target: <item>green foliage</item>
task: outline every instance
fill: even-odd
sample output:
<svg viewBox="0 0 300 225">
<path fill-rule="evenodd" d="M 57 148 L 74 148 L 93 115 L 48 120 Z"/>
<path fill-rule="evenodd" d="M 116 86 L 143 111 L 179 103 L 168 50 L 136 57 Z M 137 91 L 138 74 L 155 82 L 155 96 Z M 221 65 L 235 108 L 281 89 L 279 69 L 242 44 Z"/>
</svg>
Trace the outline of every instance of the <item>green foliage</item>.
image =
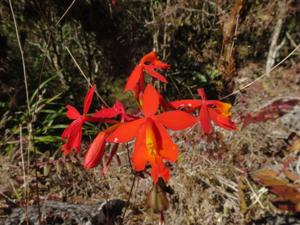
<svg viewBox="0 0 300 225">
<path fill-rule="evenodd" d="M 222 83 L 220 71 L 217 70 L 219 57 L 222 50 L 222 25 L 233 1 L 183 1 L 179 0 L 169 1 L 162 0 L 140 1 L 119 0 L 117 6 L 111 5 L 111 1 L 77 1 L 63 19 L 58 23 L 59 19 L 69 6 L 70 1 L 59 1 L 55 0 L 45 1 L 21 0 L 13 2 L 14 9 L 26 62 L 31 110 L 36 109 L 35 115 L 26 115 L 26 102 L 20 54 L 10 10 L 7 1 L 0 5 L 1 16 L 0 25 L 0 89 L 0 112 L 3 116 L 0 121 L 1 141 L 0 146 L 13 146 L 18 140 L 19 123 L 25 126 L 31 116 L 34 120 L 34 131 L 38 138 L 38 145 L 45 144 L 50 148 L 56 149 L 60 143 L 53 144 L 60 136 L 62 129 L 61 124 L 68 123 L 62 117 L 64 106 L 56 103 L 60 100 L 77 105 L 81 105 L 88 85 L 66 50 L 66 46 L 70 49 L 88 80 L 95 84 L 100 95 L 112 106 L 117 97 L 126 103 L 130 95 L 125 95 L 123 90 L 124 80 L 130 73 L 140 57 L 155 48 L 161 60 L 173 65 L 167 76 L 170 84 L 166 94 L 169 98 L 173 96 L 190 97 L 198 87 L 204 86 L 211 90 L 215 89 L 216 83 Z M 257 1 L 251 4 L 245 20 L 240 22 L 235 44 L 238 56 L 237 66 L 241 67 L 243 62 L 258 56 L 264 60 L 268 47 L 265 43 L 272 32 L 276 14 L 269 13 L 277 5 L 269 1 Z M 289 16 L 284 25 L 292 38 L 298 44 L 297 33 L 299 26 L 294 16 Z M 281 50 L 280 54 L 286 54 L 290 49 L 286 47 Z M 133 108 L 134 102 L 129 102 L 126 108 Z M 39 138 L 50 134 L 54 139 Z M 95 107 L 102 107 L 99 100 Z M 291 5 L 295 5 L 297 1 L 292 1 Z"/>
</svg>

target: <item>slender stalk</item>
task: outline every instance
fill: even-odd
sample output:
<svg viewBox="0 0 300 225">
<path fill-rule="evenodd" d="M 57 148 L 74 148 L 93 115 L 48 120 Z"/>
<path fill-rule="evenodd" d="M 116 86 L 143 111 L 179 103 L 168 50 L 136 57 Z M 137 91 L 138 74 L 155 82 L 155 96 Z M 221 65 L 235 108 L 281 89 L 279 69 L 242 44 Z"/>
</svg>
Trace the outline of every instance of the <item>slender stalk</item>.
<svg viewBox="0 0 300 225">
<path fill-rule="evenodd" d="M 136 180 L 136 174 L 133 174 L 134 176 L 132 181 L 130 190 L 126 204 L 124 211 L 121 218 L 120 225 L 122 225 L 125 217 L 126 212 L 129 206 L 130 200 L 132 196 L 134 187 Z M 126 146 L 127 150 L 127 154 L 130 165 L 131 169 L 132 168 L 130 159 L 130 155 L 128 146 L 128 142 Z"/>
<path fill-rule="evenodd" d="M 249 83 L 243 86 L 237 90 L 219 99 L 221 99 L 222 100 L 231 96 L 237 94 L 243 90 L 247 88 L 253 84 L 254 83 L 261 79 L 265 76 L 267 75 L 267 73 L 263 73 L 262 75 L 256 78 L 256 79 Z M 271 73 L 273 71 L 283 63 L 289 58 L 299 49 L 300 45 L 300 44 L 298 45 L 294 48 L 292 52 L 289 53 L 286 57 L 273 67 L 270 69 L 269 73 Z"/>
<path fill-rule="evenodd" d="M 65 47 L 68 53 L 72 59 L 74 63 L 80 72 L 81 74 L 85 79 L 88 83 L 88 84 L 91 88 L 92 85 L 90 81 L 85 74 L 77 62 L 75 58 L 71 52 L 68 47 Z M 95 92 L 97 96 L 106 107 L 110 107 L 109 106 L 101 96 L 96 89 Z"/>
<path fill-rule="evenodd" d="M 14 24 L 17 41 L 19 48 L 21 56 L 22 64 L 23 74 L 25 89 L 27 107 L 28 119 L 27 125 L 28 133 L 28 142 L 27 157 L 28 165 L 27 169 L 27 173 L 29 173 L 29 164 L 30 154 L 30 150 L 32 147 L 32 126 L 31 121 L 28 117 L 32 114 L 31 113 L 29 98 L 28 83 L 27 79 L 26 66 L 24 55 L 24 53 L 20 39 L 19 34 L 18 26 L 16 20 L 14 11 L 12 5 L 11 0 L 9 0 L 9 4 Z M 28 223 L 28 216 L 27 211 L 28 203 L 27 184 L 26 180 L 24 180 L 25 184 L 25 195 L 26 209 L 27 225 Z M 26 178 L 25 166 L 24 162 L 24 158 L 22 158 L 23 168 L 24 178 Z M 22 156 L 23 154 L 23 145 L 22 147 Z M 20 135 L 22 134 L 21 132 Z M 22 144 L 22 139 L 21 142 Z"/>
<path fill-rule="evenodd" d="M 24 194 L 25 200 L 25 209 L 26 223 L 29 224 L 28 213 L 28 200 L 27 193 L 28 195 L 27 187 L 27 183 L 25 167 L 24 155 L 23 148 L 23 139 L 22 126 L 20 123 L 19 128 L 19 136 L 21 156 L 22 165 L 23 177 Z"/>
<path fill-rule="evenodd" d="M 12 5 L 11 0 L 9 0 L 10 9 L 12 14 L 15 29 L 16 37 L 17 35 L 17 40 L 21 56 L 23 70 L 24 80 L 26 96 L 27 108 L 29 116 L 31 111 L 30 109 L 29 100 L 28 84 L 27 79 L 26 66 L 25 62 L 23 49 L 21 43 L 19 35 L 18 28 L 15 16 Z"/>
</svg>

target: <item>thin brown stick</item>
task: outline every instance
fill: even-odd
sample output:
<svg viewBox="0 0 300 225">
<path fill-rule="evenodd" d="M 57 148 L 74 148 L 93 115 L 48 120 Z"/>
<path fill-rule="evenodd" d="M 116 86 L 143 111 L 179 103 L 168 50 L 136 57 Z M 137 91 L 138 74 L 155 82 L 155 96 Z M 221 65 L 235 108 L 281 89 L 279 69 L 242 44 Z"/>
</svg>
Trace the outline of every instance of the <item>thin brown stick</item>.
<svg viewBox="0 0 300 225">
<path fill-rule="evenodd" d="M 29 224 L 28 211 L 28 203 L 27 192 L 28 194 L 27 187 L 27 181 L 26 176 L 25 163 L 24 159 L 23 144 L 23 137 L 22 130 L 22 126 L 20 123 L 19 128 L 19 137 L 20 145 L 21 157 L 22 165 L 23 177 L 24 189 L 25 205 L 25 211 L 26 223 Z"/>
<path fill-rule="evenodd" d="M 20 40 L 18 27 L 15 16 L 11 1 L 12 0 L 9 0 L 9 4 L 13 20 L 17 41 L 21 56 L 22 64 L 23 74 L 25 89 L 27 108 L 27 112 L 29 117 L 31 114 L 31 112 L 29 98 L 28 84 L 27 80 L 26 65 L 24 55 L 24 53 L 21 42 Z M 27 127 L 28 131 L 28 146 L 27 157 L 28 165 L 27 172 L 29 172 L 29 165 L 30 151 L 32 144 L 32 125 L 30 120 L 28 119 Z M 28 217 L 27 209 L 28 207 L 28 201 L 26 177 L 24 158 L 22 159 L 23 163 L 23 168 L 25 188 L 25 200 L 26 204 L 25 208 L 26 214 L 27 224 L 29 224 Z M 22 147 L 22 153 L 23 151 L 23 145 L 21 145 Z M 22 135 L 22 133 L 19 134 Z M 20 131 L 21 133 L 21 128 Z M 22 144 L 22 139 L 21 142 Z"/>
<path fill-rule="evenodd" d="M 65 48 L 72 59 L 74 63 L 80 72 L 81 74 L 85 79 L 90 87 L 93 85 L 91 83 L 79 65 L 71 52 L 68 47 L 65 47 Z M 98 92 L 96 89 L 95 92 L 97 96 L 106 107 L 110 107 L 108 105 Z"/>
<path fill-rule="evenodd" d="M 65 11 L 63 14 L 59 19 L 55 25 L 56 27 L 68 13 L 76 1 L 77 0 L 73 0 L 71 4 L 69 6 Z"/>
<path fill-rule="evenodd" d="M 127 155 L 131 169 L 132 173 L 133 171 L 133 177 L 134 175 L 132 182 L 130 190 L 127 201 L 126 202 L 125 208 L 121 218 L 120 225 L 122 225 L 125 217 L 126 212 L 129 206 L 130 200 L 132 196 L 134 187 L 136 180 L 136 175 L 132 169 L 132 167 L 131 163 L 129 150 L 128 143 L 126 144 L 127 154 Z"/>
<path fill-rule="evenodd" d="M 24 54 L 20 39 L 19 35 L 18 28 L 15 16 L 12 5 L 11 0 L 9 0 L 10 9 L 12 14 L 15 29 L 16 37 L 17 35 L 17 40 L 19 48 L 21 55 L 22 64 L 23 70 L 24 79 L 25 87 L 26 96 L 27 106 L 28 114 L 30 115 L 29 95 L 28 88 L 27 76 L 26 72 L 26 68 Z"/>
<path fill-rule="evenodd" d="M 243 90 L 247 88 L 253 84 L 254 83 L 261 79 L 265 76 L 267 75 L 267 73 L 263 73 L 262 75 L 256 78 L 256 79 L 249 83 L 243 86 L 237 90 L 219 99 L 221 99 L 222 100 L 227 98 L 231 96 L 239 93 Z M 270 73 L 280 66 L 280 65 L 293 55 L 298 49 L 300 46 L 300 44 L 296 46 L 293 51 L 289 53 L 286 57 L 273 67 L 271 69 L 269 72 Z"/>
</svg>

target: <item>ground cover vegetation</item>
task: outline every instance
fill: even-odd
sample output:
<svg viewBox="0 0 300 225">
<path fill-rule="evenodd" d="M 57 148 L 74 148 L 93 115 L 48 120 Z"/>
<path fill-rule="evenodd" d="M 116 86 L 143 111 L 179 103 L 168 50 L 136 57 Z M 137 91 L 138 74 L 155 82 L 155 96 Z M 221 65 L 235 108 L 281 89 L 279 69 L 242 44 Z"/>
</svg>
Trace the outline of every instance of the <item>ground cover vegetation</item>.
<svg viewBox="0 0 300 225">
<path fill-rule="evenodd" d="M 53 200 L 58 204 L 57 212 L 63 211 L 65 204 L 99 206 L 99 201 L 111 200 L 106 209 L 119 208 L 118 213 L 103 213 L 105 224 L 299 224 L 298 213 L 300 209 L 299 191 L 300 111 L 300 46 L 299 26 L 300 4 L 295 0 L 274 1 L 218 0 L 208 1 L 154 0 L 144 1 L 110 0 L 72 1 L 12 1 L 8 0 L 0 3 L 0 75 L 1 79 L 0 108 L 2 115 L 0 122 L 0 170 L 2 175 L 0 179 L 0 220 L 12 225 L 14 210 L 22 209 L 24 225 L 35 219 L 37 224 L 67 223 L 66 215 L 45 215 Z M 109 204 L 119 204 L 111 208 Z"/>
</svg>

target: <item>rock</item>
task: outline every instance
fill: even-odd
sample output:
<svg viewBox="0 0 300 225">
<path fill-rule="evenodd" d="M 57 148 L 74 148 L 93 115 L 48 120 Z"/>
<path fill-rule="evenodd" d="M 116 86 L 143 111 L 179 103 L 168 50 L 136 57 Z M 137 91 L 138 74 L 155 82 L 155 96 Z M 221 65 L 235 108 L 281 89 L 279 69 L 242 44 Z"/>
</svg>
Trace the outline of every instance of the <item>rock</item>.
<svg viewBox="0 0 300 225">
<path fill-rule="evenodd" d="M 72 204 L 63 202 L 53 201 L 47 201 L 41 204 L 40 208 L 41 216 L 41 220 L 42 224 L 53 225 L 63 224 L 66 225 L 112 225 L 117 224 L 120 218 L 123 209 L 125 205 L 124 201 L 117 199 L 107 201 L 89 205 L 87 204 Z M 26 216 L 25 209 L 21 208 L 15 208 L 7 218 L 4 225 L 16 225 L 27 224 L 26 220 Z M 30 225 L 39 225 L 39 214 L 37 205 L 33 205 L 28 207 L 27 217 Z"/>
<path fill-rule="evenodd" d="M 247 225 L 299 225 L 300 223 L 300 218 L 298 214 L 292 215 L 287 215 L 280 214 L 276 215 L 270 215 L 255 221 L 253 221 Z"/>
</svg>

